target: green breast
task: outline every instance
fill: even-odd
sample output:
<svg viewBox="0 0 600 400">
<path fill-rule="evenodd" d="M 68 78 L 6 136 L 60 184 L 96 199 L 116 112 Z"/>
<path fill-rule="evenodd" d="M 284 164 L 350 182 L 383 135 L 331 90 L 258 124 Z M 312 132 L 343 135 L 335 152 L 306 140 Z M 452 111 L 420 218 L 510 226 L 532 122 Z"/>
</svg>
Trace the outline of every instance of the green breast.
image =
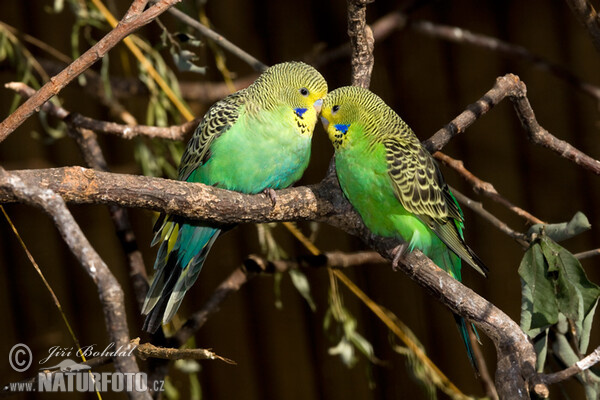
<svg viewBox="0 0 600 400">
<path fill-rule="evenodd" d="M 236 124 L 215 141 L 211 147 L 211 157 L 207 162 L 195 171 L 193 180 L 219 187 L 246 193 L 257 193 L 267 188 L 272 188 L 276 189 L 290 186 L 301 177 L 308 164 L 310 156 L 310 145 L 312 134 L 301 134 L 293 119 L 293 114 L 279 110 L 261 116 L 260 120 L 250 118 L 246 115 L 241 115 Z"/>
</svg>

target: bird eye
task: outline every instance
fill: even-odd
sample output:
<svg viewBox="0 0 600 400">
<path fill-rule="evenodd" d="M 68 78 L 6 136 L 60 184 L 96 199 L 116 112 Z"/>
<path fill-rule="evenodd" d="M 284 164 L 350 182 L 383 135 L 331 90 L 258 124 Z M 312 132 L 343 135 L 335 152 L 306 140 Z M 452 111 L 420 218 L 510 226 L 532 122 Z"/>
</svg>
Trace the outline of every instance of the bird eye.
<svg viewBox="0 0 600 400">
<path fill-rule="evenodd" d="M 309 95 L 309 93 L 308 89 L 303 87 L 299 91 L 301 95 L 305 97 Z"/>
<path fill-rule="evenodd" d="M 338 105 L 334 105 L 332 108 L 332 113 L 336 113 L 339 110 L 340 106 Z"/>
</svg>

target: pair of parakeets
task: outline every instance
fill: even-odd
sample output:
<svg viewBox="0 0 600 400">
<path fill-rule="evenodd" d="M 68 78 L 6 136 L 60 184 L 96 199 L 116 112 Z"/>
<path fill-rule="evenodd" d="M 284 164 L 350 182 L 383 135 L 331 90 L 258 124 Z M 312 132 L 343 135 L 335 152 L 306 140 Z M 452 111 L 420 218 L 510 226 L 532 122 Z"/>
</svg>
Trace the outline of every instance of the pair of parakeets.
<svg viewBox="0 0 600 400">
<path fill-rule="evenodd" d="M 456 279 L 461 280 L 461 258 L 485 276 L 486 268 L 463 240 L 463 215 L 432 157 L 401 118 L 376 95 L 365 89 L 354 87 L 343 87 L 327 94 L 327 83 L 317 70 L 301 62 L 287 62 L 270 67 L 250 86 L 227 97 L 213 105 L 208 111 L 188 144 L 179 169 L 179 179 L 252 194 L 288 187 L 301 177 L 309 162 L 312 134 L 319 114 L 335 149 L 335 161 L 338 179 L 343 192 L 361 216 L 367 227 L 375 234 L 399 239 L 407 244 L 406 250 L 420 249 L 438 265 Z M 225 227 L 182 219 L 176 216 L 162 215 L 156 223 L 153 244 L 161 242 L 154 267 L 156 272 L 143 308 L 143 313 L 148 314 L 143 329 L 152 332 L 171 319 L 179 307 L 186 292 L 195 282 L 212 245 Z M 472 358 L 465 320 L 456 316 L 470 358 Z"/>
</svg>

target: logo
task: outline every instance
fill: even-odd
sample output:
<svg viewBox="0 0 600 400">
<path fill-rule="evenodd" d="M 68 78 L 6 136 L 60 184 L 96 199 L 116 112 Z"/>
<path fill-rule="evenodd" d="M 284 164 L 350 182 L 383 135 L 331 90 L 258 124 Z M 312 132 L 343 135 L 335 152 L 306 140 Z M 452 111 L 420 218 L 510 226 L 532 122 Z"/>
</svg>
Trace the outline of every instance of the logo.
<svg viewBox="0 0 600 400">
<path fill-rule="evenodd" d="M 11 348 L 9 355 L 9 364 L 15 371 L 19 372 L 23 372 L 27 370 L 31 366 L 33 357 L 30 348 L 26 345 L 22 343 L 18 343 Z"/>
<path fill-rule="evenodd" d="M 85 364 L 80 364 L 70 359 L 65 359 L 55 366 L 43 368 L 39 369 L 42 371 L 49 371 L 56 370 L 62 372 L 76 372 L 83 371 L 91 369 L 91 367 Z"/>
<path fill-rule="evenodd" d="M 27 380 L 8 384 L 3 390 L 13 392 L 145 392 L 151 389 L 156 392 L 164 390 L 164 381 L 152 381 L 151 387 L 148 386 L 147 374 L 142 372 L 133 373 L 123 372 L 92 372 L 90 366 L 76 361 L 70 358 L 65 358 L 57 363 L 53 361 L 54 365 L 40 368 L 35 380 Z M 77 349 L 55 346 L 48 349 L 49 355 L 39 361 L 40 365 L 46 364 L 50 359 L 56 360 L 65 357 L 100 357 L 104 356 L 119 357 L 131 356 L 136 345 L 115 348 L 114 342 L 103 349 L 96 349 L 95 344 Z M 9 353 L 9 364 L 16 372 L 25 372 L 31 367 L 33 360 L 31 349 L 23 343 L 18 343 L 12 347 Z"/>
</svg>

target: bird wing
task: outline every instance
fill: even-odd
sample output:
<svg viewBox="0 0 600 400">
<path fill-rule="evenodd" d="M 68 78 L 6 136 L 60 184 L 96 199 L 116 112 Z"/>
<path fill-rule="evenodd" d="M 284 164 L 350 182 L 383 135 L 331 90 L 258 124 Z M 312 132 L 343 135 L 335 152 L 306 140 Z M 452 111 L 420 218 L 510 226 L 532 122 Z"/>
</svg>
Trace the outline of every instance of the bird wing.
<svg viewBox="0 0 600 400">
<path fill-rule="evenodd" d="M 437 164 L 431 155 L 417 140 L 402 140 L 394 137 L 384 140 L 388 170 L 396 197 L 407 211 L 411 212 L 432 229 L 444 244 L 479 272 L 485 276 L 487 271 L 486 267 L 470 248 L 465 244 L 462 233 L 464 217 L 456 200 L 445 182 Z"/>
<path fill-rule="evenodd" d="M 186 148 L 181 160 L 178 179 L 184 181 L 188 179 L 191 173 L 208 160 L 211 155 L 210 148 L 215 139 L 222 135 L 232 127 L 238 119 L 241 107 L 246 103 L 245 90 L 241 90 L 228 96 L 211 106 L 196 129 Z"/>
<path fill-rule="evenodd" d="M 451 218 L 462 223 L 463 219 L 462 213 L 452 196 L 434 159 L 424 147 L 417 141 L 406 141 L 395 138 L 389 138 L 384 141 L 388 171 L 397 198 L 406 210 L 440 224 L 445 224 Z"/>
</svg>

